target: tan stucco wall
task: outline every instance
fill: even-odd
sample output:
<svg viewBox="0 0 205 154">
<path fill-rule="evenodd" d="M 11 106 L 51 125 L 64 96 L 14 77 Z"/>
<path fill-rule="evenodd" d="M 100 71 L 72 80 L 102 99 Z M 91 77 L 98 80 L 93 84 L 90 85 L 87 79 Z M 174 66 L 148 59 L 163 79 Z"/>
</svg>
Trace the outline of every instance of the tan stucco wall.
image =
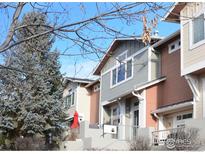
<svg viewBox="0 0 205 154">
<path fill-rule="evenodd" d="M 84 87 L 80 87 L 80 85 L 77 89 L 77 110 L 79 113 L 84 115 L 84 119 L 87 121 L 90 121 L 90 97 L 88 92 L 86 88 Z"/>
</svg>

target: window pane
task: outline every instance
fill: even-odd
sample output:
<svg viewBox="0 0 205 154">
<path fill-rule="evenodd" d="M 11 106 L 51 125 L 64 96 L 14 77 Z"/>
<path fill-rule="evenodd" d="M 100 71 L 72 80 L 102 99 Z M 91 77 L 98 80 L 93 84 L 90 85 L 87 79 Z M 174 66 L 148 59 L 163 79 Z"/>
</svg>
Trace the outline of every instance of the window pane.
<svg viewBox="0 0 205 154">
<path fill-rule="evenodd" d="M 67 107 L 69 107 L 71 104 L 71 95 L 69 95 L 68 97 L 67 95 L 66 106 Z"/>
<path fill-rule="evenodd" d="M 121 82 L 121 81 L 125 80 L 125 64 L 121 64 L 118 68 L 118 78 L 117 82 Z"/>
<path fill-rule="evenodd" d="M 193 20 L 193 43 L 196 43 L 204 39 L 204 14 L 203 14 L 199 16 Z"/>
<path fill-rule="evenodd" d="M 112 85 L 115 85 L 116 83 L 116 70 L 115 68 L 112 72 Z"/>
<path fill-rule="evenodd" d="M 72 96 L 72 105 L 74 105 L 74 95 L 75 97 L 74 93 L 75 94 L 73 91 Z"/>
<path fill-rule="evenodd" d="M 183 115 L 183 119 L 193 118 L 192 117 L 192 113 L 188 113 L 190 114 L 185 114 Z"/>
<path fill-rule="evenodd" d="M 117 59 L 121 62 L 126 59 L 126 53 L 123 54 L 119 56 L 118 57 Z"/>
<path fill-rule="evenodd" d="M 131 77 L 132 75 L 132 60 L 129 60 L 127 63 L 127 78 Z"/>
</svg>

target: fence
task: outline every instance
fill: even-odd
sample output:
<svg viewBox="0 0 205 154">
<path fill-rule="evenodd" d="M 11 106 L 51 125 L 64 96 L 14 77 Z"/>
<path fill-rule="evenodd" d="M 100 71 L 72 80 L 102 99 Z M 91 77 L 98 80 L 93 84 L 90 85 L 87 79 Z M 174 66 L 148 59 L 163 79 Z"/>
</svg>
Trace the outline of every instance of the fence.
<svg viewBox="0 0 205 154">
<path fill-rule="evenodd" d="M 111 135 L 113 139 L 124 140 L 128 141 L 133 140 L 140 136 L 142 137 L 144 137 L 142 136 L 147 137 L 151 139 L 152 135 L 151 134 L 152 131 L 154 131 L 154 128 L 139 128 L 139 126 L 129 125 L 116 125 L 117 129 L 117 130 L 115 134 L 111 134 Z M 105 131 L 104 134 L 105 135 L 106 135 Z M 103 129 L 104 131 L 104 126 Z"/>
<path fill-rule="evenodd" d="M 175 135 L 184 134 L 181 132 L 184 132 L 185 127 L 178 127 L 180 128 L 175 128 L 171 129 L 161 130 L 152 132 L 152 144 L 155 145 L 164 145 L 168 137 L 169 138 L 174 138 L 178 137 Z"/>
</svg>

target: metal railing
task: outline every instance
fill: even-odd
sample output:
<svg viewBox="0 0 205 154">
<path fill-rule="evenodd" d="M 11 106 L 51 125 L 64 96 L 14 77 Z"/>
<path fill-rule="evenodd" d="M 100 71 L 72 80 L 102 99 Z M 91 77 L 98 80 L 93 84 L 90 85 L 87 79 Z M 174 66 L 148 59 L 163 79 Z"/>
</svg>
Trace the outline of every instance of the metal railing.
<svg viewBox="0 0 205 154">
<path fill-rule="evenodd" d="M 185 127 L 178 127 L 180 128 L 175 128 L 163 130 L 153 131 L 152 134 L 152 144 L 155 145 L 164 145 L 167 139 L 170 138 L 176 138 L 177 136 L 178 135 L 183 133 L 181 132 L 184 132 Z"/>
<path fill-rule="evenodd" d="M 124 140 L 132 140 L 136 138 L 138 136 L 139 132 L 138 128 L 139 128 L 138 126 L 130 125 L 116 125 L 117 129 L 117 133 L 115 134 L 111 134 L 111 136 L 113 139 Z"/>
</svg>

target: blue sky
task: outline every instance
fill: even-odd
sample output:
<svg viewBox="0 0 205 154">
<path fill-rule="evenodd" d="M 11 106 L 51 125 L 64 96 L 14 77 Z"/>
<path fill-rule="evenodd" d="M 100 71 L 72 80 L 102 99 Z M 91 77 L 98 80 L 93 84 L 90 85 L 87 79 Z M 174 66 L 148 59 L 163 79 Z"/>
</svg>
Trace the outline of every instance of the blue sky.
<svg viewBox="0 0 205 154">
<path fill-rule="evenodd" d="M 62 11 L 61 15 L 49 14 L 48 18 L 49 22 L 58 19 L 59 23 L 63 25 L 64 24 L 82 20 L 93 16 L 97 14 L 96 3 L 54 3 L 50 8 L 51 11 Z M 66 76 L 74 76 L 84 78 L 96 78 L 92 76 L 92 72 L 95 67 L 98 63 L 100 59 L 95 56 L 97 55 L 89 55 L 84 57 L 80 56 L 74 56 L 70 57 L 66 56 L 60 56 L 61 72 L 66 74 Z M 119 30 L 124 33 L 128 34 L 141 35 L 142 31 L 142 22 L 136 22 L 129 25 L 118 20 L 114 20 L 107 23 L 112 27 Z M 167 36 L 180 28 L 178 24 L 163 22 L 161 22 L 159 17 L 159 22 L 156 30 L 158 30 L 160 36 Z M 2 27 L 0 35 L 0 42 L 2 42 L 2 38 L 4 38 L 8 29 L 9 22 L 8 18 L 11 18 L 12 10 L 5 12 L 0 12 L 0 27 Z M 58 51 L 63 52 L 68 46 L 73 43 L 68 40 L 64 40 L 56 39 L 52 49 L 58 49 Z M 99 46 L 105 49 L 107 49 L 112 41 L 112 39 L 105 39 L 101 40 L 97 40 L 96 43 Z M 76 54 L 82 52 L 79 47 L 74 46 L 65 52 L 67 53 Z M 111 3 L 98 3 L 99 9 L 103 12 L 111 6 Z M 88 31 L 84 31 L 85 34 L 93 37 L 97 35 L 105 36 L 106 34 L 101 33 L 99 34 L 92 33 Z M 27 12 L 32 10 L 28 5 L 23 11 L 23 13 Z M 157 13 L 161 16 L 164 16 L 165 12 L 166 11 L 162 10 Z M 69 10 L 69 14 L 63 14 L 63 9 Z M 148 18 L 153 18 L 153 14 L 147 14 Z M 2 57 L 0 57 L 0 62 L 2 61 Z M 94 29 L 98 27 L 92 27 Z M 101 53 L 100 56 L 104 56 Z M 167 4 L 169 3 L 164 3 Z"/>
</svg>

